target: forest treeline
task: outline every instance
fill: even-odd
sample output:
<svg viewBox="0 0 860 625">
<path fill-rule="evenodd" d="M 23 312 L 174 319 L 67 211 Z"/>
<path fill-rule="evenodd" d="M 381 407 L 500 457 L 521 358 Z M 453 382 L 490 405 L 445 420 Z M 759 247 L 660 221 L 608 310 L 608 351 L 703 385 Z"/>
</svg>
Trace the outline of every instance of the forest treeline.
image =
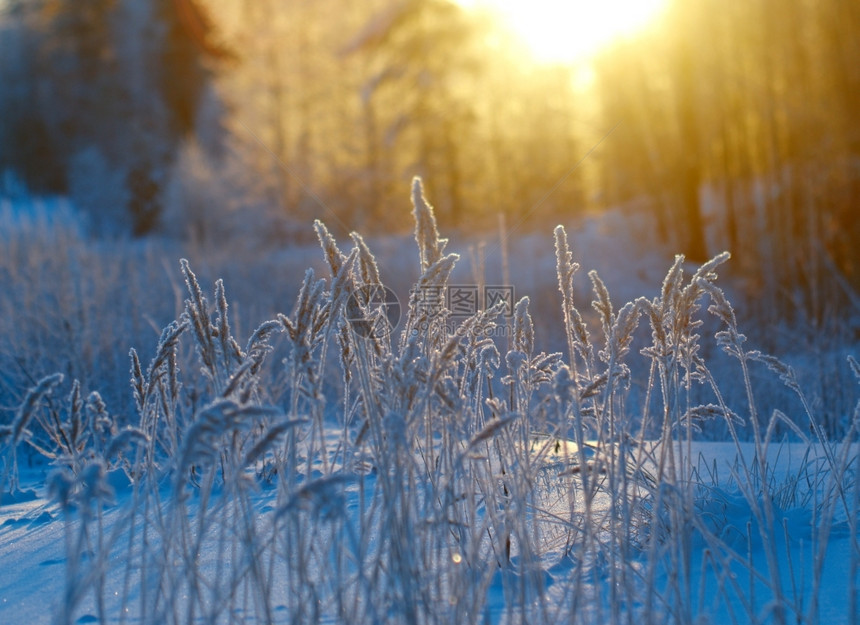
<svg viewBox="0 0 860 625">
<path fill-rule="evenodd" d="M 856 289 L 860 282 L 860 219 L 860 117 L 860 38 L 860 5 L 832 0 L 746 0 L 742 2 L 674 1 L 664 28 L 615 47 L 600 60 L 597 74 L 602 114 L 608 119 L 624 119 L 626 130 L 606 145 L 601 187 L 613 202 L 644 194 L 651 199 L 657 226 L 669 238 L 676 237 L 690 257 L 703 259 L 717 249 L 730 249 L 748 277 L 762 314 L 802 314 L 817 323 L 833 315 L 834 305 L 860 312 Z"/>
<path fill-rule="evenodd" d="M 835 307 L 857 307 L 860 259 L 856 201 L 860 194 L 860 5 L 839 0 L 746 1 L 672 0 L 658 23 L 601 51 L 589 68 L 536 65 L 488 15 L 445 0 L 218 0 L 6 0 L 0 7 L 0 170 L 33 192 L 67 193 L 105 230 L 193 232 L 202 236 L 225 236 L 256 222 L 271 225 L 284 216 L 304 221 L 322 216 L 336 228 L 390 231 L 408 226 L 402 190 L 414 174 L 424 177 L 444 227 L 466 230 L 495 228 L 500 214 L 512 230 L 546 226 L 578 212 L 626 204 L 653 213 L 654 228 L 670 247 L 697 261 L 728 248 L 763 313 L 801 314 L 816 321 L 830 316 Z"/>
</svg>

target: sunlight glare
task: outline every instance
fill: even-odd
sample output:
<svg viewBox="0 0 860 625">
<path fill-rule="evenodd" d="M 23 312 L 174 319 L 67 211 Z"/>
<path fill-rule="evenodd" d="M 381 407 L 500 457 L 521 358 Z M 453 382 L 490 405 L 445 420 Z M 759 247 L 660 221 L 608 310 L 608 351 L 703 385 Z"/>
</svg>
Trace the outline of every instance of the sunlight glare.
<svg viewBox="0 0 860 625">
<path fill-rule="evenodd" d="M 667 0 L 570 0 L 563 2 L 556 0 L 457 0 L 463 6 L 487 9 L 499 15 L 503 21 L 522 41 L 536 61 L 544 63 L 574 63 L 586 60 L 612 41 L 646 27 L 665 7 Z"/>
</svg>

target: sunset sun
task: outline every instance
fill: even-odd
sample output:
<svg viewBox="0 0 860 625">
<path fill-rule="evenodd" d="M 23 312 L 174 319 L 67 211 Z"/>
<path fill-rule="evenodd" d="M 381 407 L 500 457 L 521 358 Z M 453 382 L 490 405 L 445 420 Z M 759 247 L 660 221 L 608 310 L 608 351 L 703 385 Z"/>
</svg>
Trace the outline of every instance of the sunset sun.
<svg viewBox="0 0 860 625">
<path fill-rule="evenodd" d="M 571 63 L 585 60 L 615 39 L 628 35 L 646 26 L 656 17 L 666 4 L 666 0 L 571 0 L 567 2 L 558 2 L 554 0 L 459 0 L 465 6 L 486 9 L 496 13 L 508 28 L 519 37 L 536 61 L 548 63 Z"/>
</svg>

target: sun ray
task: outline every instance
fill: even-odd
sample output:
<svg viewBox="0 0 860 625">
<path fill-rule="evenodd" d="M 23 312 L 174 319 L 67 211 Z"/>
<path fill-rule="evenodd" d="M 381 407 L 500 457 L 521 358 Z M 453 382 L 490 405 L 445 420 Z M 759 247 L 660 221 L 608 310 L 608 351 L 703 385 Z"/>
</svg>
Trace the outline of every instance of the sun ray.
<svg viewBox="0 0 860 625">
<path fill-rule="evenodd" d="M 489 10 L 497 15 L 505 26 L 520 39 L 535 61 L 543 63 L 575 63 L 585 61 L 612 41 L 640 30 L 656 19 L 667 4 L 667 0 L 571 0 L 561 3 L 556 0 L 457 0 L 461 5 Z"/>
</svg>

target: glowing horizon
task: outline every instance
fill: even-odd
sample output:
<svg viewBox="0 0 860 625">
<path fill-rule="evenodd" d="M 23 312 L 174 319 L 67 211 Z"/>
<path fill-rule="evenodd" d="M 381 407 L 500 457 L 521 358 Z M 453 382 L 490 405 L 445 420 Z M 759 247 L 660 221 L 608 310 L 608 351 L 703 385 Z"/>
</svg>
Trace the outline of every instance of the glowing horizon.
<svg viewBox="0 0 860 625">
<path fill-rule="evenodd" d="M 497 15 L 506 28 L 518 37 L 536 62 L 570 64 L 582 63 L 615 40 L 645 28 L 658 17 L 667 4 L 667 0 L 603 0 L 597 1 L 572 0 L 562 3 L 551 0 L 455 0 L 466 8 L 486 9 Z"/>
</svg>

